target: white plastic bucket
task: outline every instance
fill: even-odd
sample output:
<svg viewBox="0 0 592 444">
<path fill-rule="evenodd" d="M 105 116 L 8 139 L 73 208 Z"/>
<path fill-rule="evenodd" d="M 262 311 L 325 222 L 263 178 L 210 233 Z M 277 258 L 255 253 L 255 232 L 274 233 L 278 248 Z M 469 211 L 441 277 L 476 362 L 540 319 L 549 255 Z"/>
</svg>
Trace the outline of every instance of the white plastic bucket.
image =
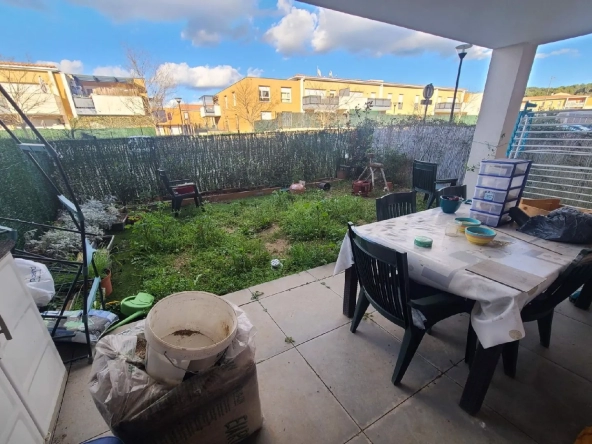
<svg viewBox="0 0 592 444">
<path fill-rule="evenodd" d="M 231 305 L 223 299 L 211 293 L 194 291 L 173 294 L 161 300 L 150 310 L 145 323 L 145 335 L 147 343 L 146 370 L 149 375 L 162 382 L 172 385 L 181 383 L 187 371 L 201 371 L 212 367 L 222 355 L 235 337 L 238 324 L 236 313 Z"/>
</svg>

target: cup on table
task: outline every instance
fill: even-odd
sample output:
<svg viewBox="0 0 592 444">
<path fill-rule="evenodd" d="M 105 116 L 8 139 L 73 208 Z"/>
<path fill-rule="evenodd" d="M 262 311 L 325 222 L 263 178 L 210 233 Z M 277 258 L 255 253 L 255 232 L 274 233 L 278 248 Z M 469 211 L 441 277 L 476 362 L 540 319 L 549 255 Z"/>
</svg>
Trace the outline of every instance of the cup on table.
<svg viewBox="0 0 592 444">
<path fill-rule="evenodd" d="M 461 235 L 459 223 L 458 225 L 456 222 L 448 222 L 445 228 L 445 235 L 452 237 L 457 237 Z"/>
</svg>

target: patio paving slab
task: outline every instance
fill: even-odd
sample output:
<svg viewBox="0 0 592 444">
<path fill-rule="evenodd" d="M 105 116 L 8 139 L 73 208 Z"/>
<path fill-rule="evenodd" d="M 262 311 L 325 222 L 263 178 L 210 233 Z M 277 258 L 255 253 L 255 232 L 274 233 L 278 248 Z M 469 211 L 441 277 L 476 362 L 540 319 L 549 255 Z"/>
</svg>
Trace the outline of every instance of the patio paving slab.
<svg viewBox="0 0 592 444">
<path fill-rule="evenodd" d="M 574 320 L 556 312 L 553 317 L 550 347 L 546 348 L 540 345 L 539 339 L 538 326 L 536 322 L 525 323 L 525 337 L 520 341 L 520 345 L 543 357 L 552 361 L 559 365 L 572 371 L 592 383 L 592 326 Z M 519 372 L 523 360 L 519 352 L 517 368 Z"/>
<path fill-rule="evenodd" d="M 257 331 L 255 337 L 256 362 L 259 362 L 294 347 L 293 345 L 285 342 L 285 335 L 280 329 L 269 315 L 264 309 L 259 302 L 252 302 L 241 307 L 245 312 L 247 316 Z"/>
<path fill-rule="evenodd" d="M 76 444 L 92 438 L 109 431 L 109 427 L 105 422 L 96 407 L 92 398 L 87 384 L 89 380 L 91 367 L 86 360 L 73 363 L 71 367 L 52 443 L 55 444 Z"/>
<path fill-rule="evenodd" d="M 583 428 L 592 424 L 592 383 L 521 346 L 520 349 L 516 379 L 509 378 L 504 374 L 501 362 L 499 363 L 485 399 L 485 405 L 497 412 L 540 444 L 573 443 Z M 459 384 L 464 385 L 468 375 L 468 367 L 463 362 L 446 373 Z"/>
<path fill-rule="evenodd" d="M 260 300 L 261 305 L 268 310 L 269 314 L 277 324 L 286 336 L 293 338 L 295 344 L 299 344 L 350 322 L 350 320 L 342 314 L 342 300 L 334 292 L 317 282 L 280 293 Z"/>
<path fill-rule="evenodd" d="M 335 266 L 335 262 L 328 264 L 308 270 L 306 271 L 310 274 L 317 280 L 329 277 L 333 275 L 333 273 Z"/>
<path fill-rule="evenodd" d="M 286 291 L 290 289 L 298 287 L 317 280 L 311 275 L 305 271 L 300 273 L 283 277 L 275 280 L 257 285 L 249 288 L 252 294 L 258 292 L 262 293 L 259 297 L 259 299 L 266 298 L 275 294 Z"/>
<path fill-rule="evenodd" d="M 248 289 L 244 289 L 239 291 L 227 294 L 221 297 L 224 299 L 238 306 L 241 306 L 253 302 L 252 293 Z"/>
<path fill-rule="evenodd" d="M 469 315 L 463 314 L 459 314 L 446 319 L 433 326 L 431 335 L 425 334 L 419 347 L 417 353 L 422 356 L 441 371 L 445 372 L 464 359 L 467 332 L 470 319 Z M 394 324 L 378 313 L 374 313 L 371 318 L 375 322 L 400 341 L 402 341 L 404 334 L 404 329 Z"/>
<path fill-rule="evenodd" d="M 560 304 L 556 307 L 555 311 L 560 313 L 566 316 L 586 324 L 592 326 L 592 307 L 590 310 L 586 310 L 580 309 L 574 306 L 575 305 L 568 300 L 566 300 Z"/>
<path fill-rule="evenodd" d="M 320 283 L 324 285 L 335 293 L 342 298 L 344 289 L 345 281 L 345 273 L 340 273 L 340 274 L 333 276 L 326 277 L 319 280 Z"/>
<path fill-rule="evenodd" d="M 370 440 L 367 437 L 367 436 L 362 433 L 361 433 L 346 443 L 349 444 L 372 444 Z"/>
<path fill-rule="evenodd" d="M 362 321 L 355 334 L 350 332 L 349 324 L 335 330 L 297 347 L 307 361 L 361 428 L 365 428 L 434 379 L 441 373 L 417 354 L 412 361 L 400 386 L 394 386 L 391 381 L 401 343 L 371 321 Z"/>
<path fill-rule="evenodd" d="M 323 383 L 315 374 L 296 350 L 292 349 L 276 356 L 258 365 L 258 374 L 259 388 L 264 419 L 262 430 L 247 442 L 253 443 L 270 444 L 286 443 L 295 444 L 325 443 L 338 444 L 345 443 L 360 432 L 360 430 Z"/>
<path fill-rule="evenodd" d="M 509 422 L 485 406 L 476 417 L 467 414 L 458 405 L 462 389 L 446 376 L 442 376 L 369 427 L 365 432 L 374 444 L 407 443 L 471 444 L 476 443 L 495 443 L 530 444 L 535 442 L 517 429 Z"/>
</svg>

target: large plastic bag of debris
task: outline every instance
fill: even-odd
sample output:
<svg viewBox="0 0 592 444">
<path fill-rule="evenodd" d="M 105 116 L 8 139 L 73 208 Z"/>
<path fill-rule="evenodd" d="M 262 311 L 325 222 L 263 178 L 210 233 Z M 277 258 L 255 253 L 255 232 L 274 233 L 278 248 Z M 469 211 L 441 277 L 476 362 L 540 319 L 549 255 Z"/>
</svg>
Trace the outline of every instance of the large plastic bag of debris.
<svg viewBox="0 0 592 444">
<path fill-rule="evenodd" d="M 587 214 L 570 207 L 562 207 L 551 212 L 545 216 L 535 216 L 531 218 L 522 226 L 517 230 L 523 233 L 547 240 L 567 243 L 584 244 L 592 243 L 592 214 Z"/>
<path fill-rule="evenodd" d="M 181 384 L 173 388 L 158 382 L 147 374 L 144 369 L 146 342 L 144 336 L 144 321 L 116 335 L 108 335 L 97 343 L 89 386 L 94 402 L 113 433 L 127 444 L 138 443 L 180 444 L 199 443 L 238 443 L 260 428 L 262 420 L 255 361 L 254 328 L 243 311 L 234 305 L 238 320 L 237 335 L 218 364 L 203 372 L 193 375 L 188 374 Z"/>
<path fill-rule="evenodd" d="M 20 276 L 33 297 L 35 304 L 39 307 L 45 307 L 51 301 L 55 294 L 54 282 L 53 278 L 46 265 L 38 262 L 20 258 L 16 258 L 14 261 Z"/>
</svg>

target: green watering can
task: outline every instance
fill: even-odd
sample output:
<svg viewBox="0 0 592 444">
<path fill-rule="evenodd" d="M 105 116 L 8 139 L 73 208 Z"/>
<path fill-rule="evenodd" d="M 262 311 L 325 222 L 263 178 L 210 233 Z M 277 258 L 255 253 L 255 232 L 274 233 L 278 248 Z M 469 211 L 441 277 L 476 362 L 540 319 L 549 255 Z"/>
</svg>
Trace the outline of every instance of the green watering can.
<svg viewBox="0 0 592 444">
<path fill-rule="evenodd" d="M 120 304 L 120 312 L 127 317 L 111 326 L 104 332 L 102 336 L 113 330 L 134 320 L 142 317 L 146 315 L 154 304 L 154 297 L 147 293 L 141 292 L 136 295 L 127 297 L 122 300 Z"/>
</svg>

